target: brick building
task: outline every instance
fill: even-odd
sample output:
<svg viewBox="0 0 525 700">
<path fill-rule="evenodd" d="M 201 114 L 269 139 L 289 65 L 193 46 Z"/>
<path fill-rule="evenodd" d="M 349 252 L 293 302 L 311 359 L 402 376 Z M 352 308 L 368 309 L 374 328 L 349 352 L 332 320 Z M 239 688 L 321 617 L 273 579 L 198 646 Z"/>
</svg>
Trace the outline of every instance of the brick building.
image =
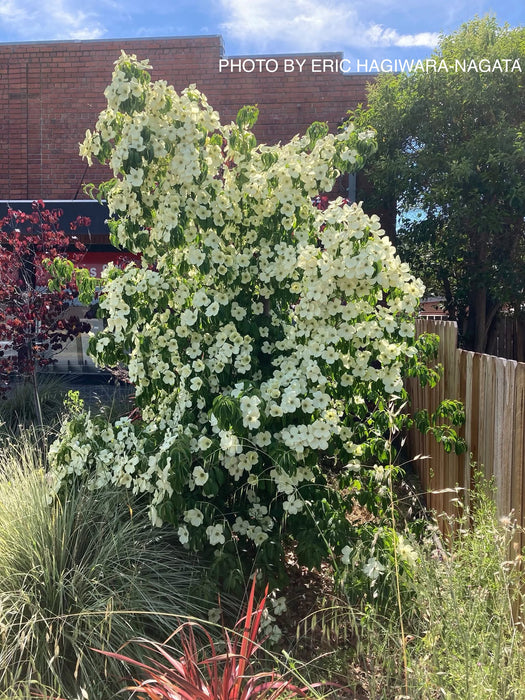
<svg viewBox="0 0 525 700">
<path fill-rule="evenodd" d="M 94 202 L 87 202 L 81 185 L 88 182 L 98 183 L 109 178 L 111 173 L 98 165 L 88 169 L 78 154 L 78 144 L 83 140 L 86 129 L 93 129 L 99 113 L 105 106 L 104 90 L 110 81 L 114 62 L 123 50 L 152 63 L 152 80 L 163 79 L 180 91 L 193 82 L 207 97 L 209 102 L 219 113 L 224 124 L 234 119 L 239 108 L 246 104 L 258 104 L 259 119 L 254 131 L 259 142 L 274 143 L 304 132 L 313 121 L 326 121 L 334 131 L 349 111 L 365 100 L 368 74 L 346 74 L 336 68 L 343 57 L 340 53 L 275 56 L 261 62 L 261 56 L 225 57 L 220 36 L 204 36 L 92 41 L 59 41 L 39 43 L 0 44 L 0 217 L 5 214 L 8 203 L 15 208 L 30 209 L 32 200 L 42 199 L 52 208 L 59 207 L 64 210 L 62 225 L 67 230 L 67 222 L 80 214 L 90 216 L 92 222 L 89 249 L 83 263 L 96 277 L 108 261 L 118 259 L 118 252 L 109 245 L 105 223 L 107 210 Z M 68 365 L 85 364 L 85 339 L 78 338 L 61 360 Z"/>
<path fill-rule="evenodd" d="M 211 105 L 218 110 L 223 122 L 230 121 L 244 104 L 259 104 L 260 116 L 255 132 L 259 141 L 273 143 L 303 132 L 312 121 L 327 121 L 334 130 L 349 110 L 364 101 L 366 84 L 370 77 L 365 74 L 351 75 L 329 70 L 342 58 L 341 54 L 312 54 L 287 57 L 297 61 L 304 60 L 304 69 L 285 72 L 285 57 L 279 56 L 261 70 L 256 66 L 257 57 L 244 57 L 225 60 L 220 36 L 94 41 L 65 41 L 38 43 L 0 44 L 0 103 L 3 109 L 0 124 L 1 163 L 0 172 L 0 200 L 71 200 L 83 197 L 82 182 L 97 182 L 109 177 L 102 168 L 93 167 L 87 173 L 85 164 L 78 155 L 78 146 L 88 128 L 92 129 L 105 102 L 103 92 L 110 80 L 114 62 L 122 50 L 150 60 L 153 79 L 165 79 L 179 91 L 193 82 L 206 94 Z M 245 71 L 235 68 L 242 59 Z"/>
</svg>

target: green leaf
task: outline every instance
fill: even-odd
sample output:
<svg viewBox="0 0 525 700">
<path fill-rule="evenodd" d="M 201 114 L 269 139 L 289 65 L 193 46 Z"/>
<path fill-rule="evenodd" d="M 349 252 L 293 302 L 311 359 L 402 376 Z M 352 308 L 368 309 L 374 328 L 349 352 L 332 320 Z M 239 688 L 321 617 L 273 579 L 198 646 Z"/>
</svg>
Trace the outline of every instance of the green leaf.
<svg viewBox="0 0 525 700">
<path fill-rule="evenodd" d="M 258 107 L 256 106 L 244 106 L 239 110 L 236 118 L 236 122 L 240 129 L 244 130 L 253 128 L 258 119 L 259 111 Z"/>
</svg>

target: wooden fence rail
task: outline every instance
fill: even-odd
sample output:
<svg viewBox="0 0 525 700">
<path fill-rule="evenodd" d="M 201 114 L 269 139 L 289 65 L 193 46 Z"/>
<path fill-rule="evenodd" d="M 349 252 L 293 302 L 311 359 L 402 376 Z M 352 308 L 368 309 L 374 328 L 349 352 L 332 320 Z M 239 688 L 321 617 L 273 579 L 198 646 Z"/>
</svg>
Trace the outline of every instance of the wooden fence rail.
<svg viewBox="0 0 525 700">
<path fill-rule="evenodd" d="M 427 506 L 438 512 L 454 513 L 453 500 L 457 495 L 446 491 L 457 486 L 469 490 L 473 484 L 473 461 L 488 479 L 493 477 L 497 488 L 496 499 L 499 516 L 507 515 L 513 511 L 519 525 L 525 528 L 525 364 L 489 355 L 470 352 L 457 348 L 457 328 L 454 322 L 419 319 L 416 323 L 417 334 L 434 333 L 440 336 L 439 361 L 444 365 L 444 377 L 434 389 L 421 388 L 415 380 L 409 380 L 407 388 L 411 397 L 413 412 L 425 408 L 431 413 L 444 398 L 461 400 L 465 406 L 466 422 L 461 432 L 469 447 L 465 455 L 446 454 L 441 446 L 434 439 L 413 429 L 409 436 L 410 456 L 423 455 L 430 459 L 415 460 L 415 466 L 427 495 Z M 465 494 L 460 491 L 459 497 L 464 500 Z"/>
</svg>

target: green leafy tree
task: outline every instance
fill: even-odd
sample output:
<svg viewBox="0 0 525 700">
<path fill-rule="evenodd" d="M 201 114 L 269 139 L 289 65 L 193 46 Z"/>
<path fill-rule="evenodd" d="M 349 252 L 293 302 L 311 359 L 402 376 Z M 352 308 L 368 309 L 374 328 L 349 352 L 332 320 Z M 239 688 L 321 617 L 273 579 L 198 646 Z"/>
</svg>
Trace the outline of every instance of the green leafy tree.
<svg viewBox="0 0 525 700">
<path fill-rule="evenodd" d="M 426 283 L 427 289 L 444 295 L 451 318 L 458 321 L 463 346 L 485 352 L 493 320 L 504 307 L 519 311 L 525 300 L 525 182 L 524 102 L 523 73 L 525 66 L 525 28 L 499 27 L 494 17 L 475 18 L 450 36 L 443 36 L 426 69 L 407 74 L 383 74 L 370 89 L 368 109 L 360 108 L 354 114 L 357 126 L 372 126 L 377 132 L 378 152 L 366 170 L 372 189 L 367 202 L 376 209 L 390 212 L 383 222 L 388 235 L 397 243 L 400 254 Z"/>
</svg>

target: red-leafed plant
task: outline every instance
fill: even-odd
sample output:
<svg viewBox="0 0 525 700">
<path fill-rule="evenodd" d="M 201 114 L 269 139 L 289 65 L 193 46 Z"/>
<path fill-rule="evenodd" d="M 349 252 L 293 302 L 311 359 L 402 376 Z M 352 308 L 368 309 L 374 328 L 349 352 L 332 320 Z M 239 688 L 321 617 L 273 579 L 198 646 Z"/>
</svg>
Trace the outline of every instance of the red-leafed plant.
<svg viewBox="0 0 525 700">
<path fill-rule="evenodd" d="M 89 324 L 79 322 L 77 315 L 66 314 L 77 291 L 75 285 L 71 283 L 49 287 L 49 265 L 53 266 L 56 278 L 60 280 L 60 268 L 68 268 L 70 277 L 73 264 L 85 249 L 75 235 L 69 236 L 60 228 L 61 209 L 51 210 L 40 200 L 33 202 L 31 213 L 9 209 L 7 215 L 0 220 L 0 391 L 7 389 L 14 377 L 21 377 L 35 385 L 35 406 L 38 423 L 42 423 L 36 388 L 36 369 L 53 362 L 53 356 L 63 348 L 65 344 L 82 332 L 89 330 Z M 73 231 L 90 223 L 86 217 L 79 217 L 71 226 Z"/>
<path fill-rule="evenodd" d="M 145 640 L 138 640 L 144 648 L 155 653 L 159 658 L 149 658 L 150 663 L 141 662 L 119 653 L 99 652 L 141 669 L 145 678 L 141 681 L 134 679 L 135 685 L 125 688 L 140 697 L 156 700 L 275 700 L 286 694 L 287 698 L 307 698 L 306 688 L 300 688 L 275 671 L 255 672 L 253 666 L 256 652 L 261 648 L 257 639 L 267 597 L 267 589 L 258 605 L 255 604 L 255 580 L 253 581 L 248 601 L 246 613 L 236 624 L 232 632 L 223 627 L 223 634 L 225 651 L 219 652 L 210 634 L 201 624 L 191 621 L 186 621 L 178 627 L 164 645 Z M 177 658 L 167 643 L 176 636 L 182 648 L 182 655 Z"/>
</svg>

